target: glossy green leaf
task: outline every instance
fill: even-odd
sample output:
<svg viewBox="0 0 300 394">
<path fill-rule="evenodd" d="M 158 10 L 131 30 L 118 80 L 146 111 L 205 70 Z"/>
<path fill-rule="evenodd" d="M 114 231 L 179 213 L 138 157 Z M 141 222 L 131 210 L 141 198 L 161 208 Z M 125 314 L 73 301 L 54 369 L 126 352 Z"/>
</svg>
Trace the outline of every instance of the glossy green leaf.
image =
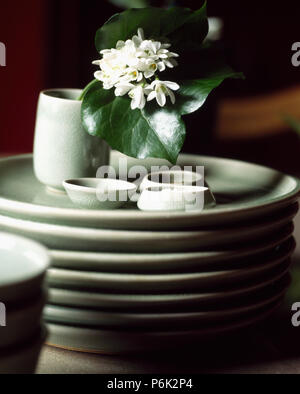
<svg viewBox="0 0 300 394">
<path fill-rule="evenodd" d="M 144 8 L 148 6 L 148 4 L 147 0 L 110 0 L 110 2 L 118 7 L 127 8 Z"/>
<path fill-rule="evenodd" d="M 183 81 L 180 85 L 180 90 L 176 94 L 177 101 L 176 99 L 175 107 L 181 115 L 185 115 L 196 111 L 204 104 L 209 94 L 223 82 L 227 78 L 237 78 L 242 77 L 242 74 L 236 73 L 229 68 L 224 70 L 224 72 L 219 74 L 213 75 L 209 77 L 195 80 L 191 80 Z"/>
<path fill-rule="evenodd" d="M 163 37 L 167 40 L 169 37 L 174 46 L 184 43 L 186 45 L 196 39 L 198 46 L 206 36 L 208 29 L 208 24 L 206 16 L 206 3 L 199 11 L 192 11 L 186 8 L 173 7 L 167 10 L 153 7 L 138 9 L 130 9 L 115 15 L 108 20 L 96 33 L 95 44 L 98 51 L 115 47 L 118 40 L 127 40 L 137 33 L 138 28 L 143 27 L 146 38 L 154 38 L 159 39 Z"/>
<path fill-rule="evenodd" d="M 167 107 L 163 108 L 158 107 L 155 103 L 149 103 L 144 110 L 132 110 L 130 106 L 130 99 L 127 97 L 115 97 L 113 90 L 105 90 L 100 85 L 96 88 L 95 86 L 85 95 L 82 106 L 82 118 L 84 127 L 90 134 L 98 136 L 102 138 L 114 149 L 118 150 L 127 155 L 141 159 L 151 157 L 163 158 L 175 164 L 185 138 L 185 126 L 180 115 L 174 108 Z"/>
<path fill-rule="evenodd" d="M 283 118 L 288 125 L 296 132 L 300 135 L 300 121 L 288 115 L 284 115 Z"/>
<path fill-rule="evenodd" d="M 173 30 L 168 36 L 169 40 L 177 51 L 180 51 L 181 49 L 188 50 L 197 50 L 201 48 L 201 45 L 208 33 L 208 28 L 209 30 L 206 8 L 206 1 L 203 6 L 198 10 L 190 13 L 186 19 L 184 24 Z"/>
</svg>

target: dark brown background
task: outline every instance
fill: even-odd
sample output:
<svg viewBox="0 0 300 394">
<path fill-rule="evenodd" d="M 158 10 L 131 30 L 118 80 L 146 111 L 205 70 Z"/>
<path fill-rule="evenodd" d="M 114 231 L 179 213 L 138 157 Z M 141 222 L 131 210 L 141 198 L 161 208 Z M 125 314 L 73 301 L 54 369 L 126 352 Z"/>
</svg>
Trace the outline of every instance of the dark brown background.
<svg viewBox="0 0 300 394">
<path fill-rule="evenodd" d="M 7 67 L 0 67 L 0 152 L 27 152 L 32 150 L 36 104 L 40 89 L 55 87 L 82 87 L 91 80 L 94 68 L 90 63 L 98 56 L 94 47 L 94 34 L 110 15 L 120 10 L 105 0 L 28 0 L 19 2 L 0 1 L 0 39 L 7 47 Z M 300 2 L 289 1 L 281 4 L 269 1 L 208 0 L 208 11 L 210 16 L 219 16 L 223 18 L 225 27 L 223 40 L 230 59 L 235 68 L 244 72 L 246 76 L 246 81 L 228 81 L 211 97 L 201 113 L 188 119 L 188 135 L 184 150 L 199 153 L 217 154 L 225 156 L 238 157 L 264 163 L 294 173 L 300 170 L 299 138 L 284 125 L 281 133 L 265 136 L 263 129 L 259 137 L 249 138 L 219 139 L 217 131 L 213 127 L 218 116 L 215 107 L 216 102 L 221 103 L 224 98 L 232 97 L 239 98 L 250 97 L 254 98 L 300 85 L 300 68 L 293 67 L 291 63 L 291 47 L 293 43 L 300 40 L 299 20 L 300 16 Z M 185 0 L 180 3 L 196 9 L 202 2 Z"/>
</svg>

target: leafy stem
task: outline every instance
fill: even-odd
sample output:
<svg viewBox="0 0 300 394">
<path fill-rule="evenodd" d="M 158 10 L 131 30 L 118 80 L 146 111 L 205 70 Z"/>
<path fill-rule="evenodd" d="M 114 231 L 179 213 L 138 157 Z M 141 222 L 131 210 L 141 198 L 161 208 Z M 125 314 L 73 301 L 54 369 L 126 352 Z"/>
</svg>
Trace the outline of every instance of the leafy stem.
<svg viewBox="0 0 300 394">
<path fill-rule="evenodd" d="M 77 100 L 80 101 L 82 101 L 84 98 L 86 94 L 89 90 L 92 87 L 97 83 L 98 83 L 100 82 L 96 79 L 95 79 L 91 81 L 84 89 L 81 94 L 78 98 Z"/>
</svg>

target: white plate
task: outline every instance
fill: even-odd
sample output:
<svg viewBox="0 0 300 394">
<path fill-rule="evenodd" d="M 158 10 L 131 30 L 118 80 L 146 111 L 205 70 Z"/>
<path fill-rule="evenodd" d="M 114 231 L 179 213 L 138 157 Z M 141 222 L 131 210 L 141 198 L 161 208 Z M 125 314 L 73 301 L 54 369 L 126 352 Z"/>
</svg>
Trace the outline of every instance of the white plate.
<svg viewBox="0 0 300 394">
<path fill-rule="evenodd" d="M 53 268 L 48 270 L 47 275 L 47 281 L 50 287 L 56 287 L 66 289 L 74 289 L 78 290 L 91 289 L 99 291 L 108 290 L 114 292 L 122 292 L 131 293 L 140 292 L 145 294 L 149 293 L 175 291 L 186 291 L 190 289 L 201 289 L 213 288 L 215 292 L 219 286 L 240 282 L 247 279 L 254 278 L 282 263 L 290 257 L 295 248 L 295 242 L 292 238 L 279 250 L 277 255 L 270 257 L 264 261 L 258 261 L 257 264 L 235 269 L 219 271 L 213 271 L 179 274 L 143 274 L 105 273 L 81 271 L 57 269 Z"/>
<path fill-rule="evenodd" d="M 137 231 L 115 230 L 105 230 L 64 226 L 22 220 L 0 215 L 0 230 L 3 230 L 25 236 L 41 242 L 48 247 L 56 249 L 69 249 L 84 251 L 95 251 L 132 252 L 136 253 L 141 252 L 149 252 L 156 253 L 165 252 L 192 251 L 204 249 L 214 249 L 217 247 L 224 246 L 228 247 L 233 244 L 253 241 L 277 232 L 282 227 L 290 222 L 295 215 L 298 209 L 298 204 L 296 203 L 269 219 L 249 225 L 240 226 L 235 226 L 231 228 L 219 228 L 214 230 L 184 231 Z"/>
<path fill-rule="evenodd" d="M 19 302 L 24 302 L 24 300 L 29 299 L 41 292 L 42 285 L 46 270 L 50 264 L 50 258 L 48 252 L 43 246 L 24 238 L 5 233 L 0 233 L 0 302 L 6 303 Z"/>
<path fill-rule="evenodd" d="M 262 275 L 256 280 L 247 282 L 247 284 L 234 286 L 226 291 L 219 290 L 218 292 L 202 293 L 185 293 L 169 294 L 119 294 L 88 292 L 64 289 L 53 288 L 49 289 L 49 294 L 48 301 L 50 304 L 75 307 L 101 309 L 113 311 L 114 310 L 165 311 L 169 311 L 173 310 L 180 311 L 184 311 L 188 309 L 194 309 L 203 305 L 222 304 L 237 298 L 249 296 L 272 285 L 283 277 L 290 268 L 286 265 L 282 267 L 277 267 L 266 275 Z"/>
<path fill-rule="evenodd" d="M 101 228 L 149 229 L 162 229 L 222 225 L 251 220 L 270 214 L 287 205 L 297 200 L 300 188 L 299 180 L 268 168 L 240 161 L 210 157 L 190 155 L 180 155 L 178 162 L 180 166 L 189 165 L 205 166 L 205 176 L 217 200 L 217 206 L 200 212 L 142 212 L 135 209 L 124 209 L 108 211 L 94 211 L 77 209 L 66 195 L 48 192 L 44 186 L 37 181 L 33 174 L 32 155 L 24 155 L 0 160 L 0 212 L 21 218 L 58 224 L 68 224 L 77 226 Z M 128 169 L 136 164 L 143 165 L 150 169 L 151 165 L 158 165 L 163 162 L 159 160 L 135 160 L 128 157 Z M 118 159 L 123 156 L 116 152 L 112 152 L 111 162 L 114 167 L 118 168 Z"/>
<path fill-rule="evenodd" d="M 158 330 L 172 327 L 174 330 L 179 329 L 189 329 L 198 327 L 204 324 L 212 323 L 239 318 L 244 315 L 266 306 L 274 302 L 283 297 L 290 282 L 284 281 L 284 283 L 278 284 L 271 290 L 253 297 L 245 303 L 245 300 L 233 303 L 236 305 L 230 307 L 220 304 L 218 309 L 199 310 L 194 312 L 153 313 L 144 313 L 116 312 L 91 310 L 51 305 L 47 305 L 44 310 L 44 318 L 47 322 L 61 324 L 66 324 L 93 327 L 124 329 L 154 329 Z"/>
<path fill-rule="evenodd" d="M 131 332 L 119 330 L 107 330 L 78 327 L 72 327 L 68 325 L 48 324 L 49 334 L 47 344 L 69 350 L 105 354 L 124 354 L 136 352 L 153 351 L 161 351 L 167 349 L 175 349 L 180 347 L 193 346 L 199 345 L 200 341 L 206 341 L 230 332 L 241 329 L 256 323 L 266 318 L 276 310 L 281 303 L 281 300 L 278 303 L 272 304 L 267 308 L 236 321 L 215 325 L 211 325 L 198 330 L 186 331 L 163 331 L 159 332 L 151 331 L 133 331 Z"/>
<path fill-rule="evenodd" d="M 260 258 L 259 254 L 269 252 L 274 248 L 288 239 L 292 234 L 295 226 L 291 223 L 279 230 L 273 235 L 255 242 L 242 245 L 238 245 L 231 249 L 224 250 L 178 253 L 149 253 L 145 254 L 119 253 L 100 253 L 56 250 L 50 251 L 52 267 L 67 269 L 102 272 L 132 272 L 136 273 L 143 272 L 185 272 L 191 269 L 210 268 L 222 265 L 228 267 L 238 260 L 243 259 L 246 263 L 249 258 Z"/>
</svg>

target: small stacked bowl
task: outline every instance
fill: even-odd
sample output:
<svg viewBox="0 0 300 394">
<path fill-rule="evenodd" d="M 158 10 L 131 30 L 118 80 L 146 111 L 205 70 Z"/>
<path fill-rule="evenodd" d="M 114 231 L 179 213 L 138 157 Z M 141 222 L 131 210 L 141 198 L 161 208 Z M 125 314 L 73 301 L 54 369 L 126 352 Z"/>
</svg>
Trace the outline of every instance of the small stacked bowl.
<svg viewBox="0 0 300 394">
<path fill-rule="evenodd" d="M 25 238 L 5 233 L 0 233 L 0 374 L 13 373 L 33 373 L 35 369 L 41 346 L 46 337 L 46 331 L 42 324 L 42 314 L 46 299 L 46 291 L 43 284 L 44 278 L 46 271 L 49 266 L 50 258 L 45 248 L 38 244 Z"/>
<path fill-rule="evenodd" d="M 43 242 L 50 249 L 52 265 L 47 274 L 50 295 L 43 315 L 49 330 L 48 344 L 72 350 L 110 354 L 151 351 L 191 345 L 255 324 L 268 316 L 281 304 L 290 282 L 290 259 L 295 247 L 292 221 L 298 210 L 299 180 L 262 166 L 233 160 L 191 155 L 180 155 L 177 165 L 191 167 L 204 166 L 206 180 L 215 196 L 217 205 L 200 211 L 147 212 L 139 211 L 133 203 L 116 210 L 87 210 L 76 207 L 65 194 L 49 191 L 35 179 L 31 154 L 0 160 L 0 228 Z M 145 166 L 150 173 L 152 165 L 167 164 L 158 160 L 138 160 L 127 158 L 128 171 L 136 164 Z M 111 164 L 118 174 L 119 159 L 125 157 L 116 152 L 111 153 Z"/>
</svg>

